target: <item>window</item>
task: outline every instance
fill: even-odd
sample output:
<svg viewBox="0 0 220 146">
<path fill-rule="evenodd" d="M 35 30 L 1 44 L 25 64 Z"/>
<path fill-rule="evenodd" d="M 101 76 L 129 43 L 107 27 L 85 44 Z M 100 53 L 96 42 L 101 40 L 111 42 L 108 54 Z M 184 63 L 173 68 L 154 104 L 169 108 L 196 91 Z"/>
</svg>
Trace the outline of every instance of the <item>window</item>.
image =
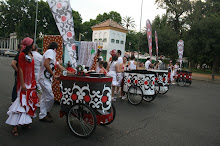
<svg viewBox="0 0 220 146">
<path fill-rule="evenodd" d="M 115 39 L 111 39 L 111 43 L 114 43 L 115 41 Z"/>
<path fill-rule="evenodd" d="M 119 44 L 119 40 L 116 40 L 116 43 Z"/>
<path fill-rule="evenodd" d="M 98 39 L 94 39 L 94 42 L 98 41 L 96 40 Z"/>
<path fill-rule="evenodd" d="M 107 38 L 105 38 L 104 37 L 103 42 L 107 42 Z"/>
<path fill-rule="evenodd" d="M 102 41 L 101 37 L 99 40 L 100 41 Z"/>
<path fill-rule="evenodd" d="M 121 44 L 124 44 L 124 41 L 121 41 Z"/>
</svg>

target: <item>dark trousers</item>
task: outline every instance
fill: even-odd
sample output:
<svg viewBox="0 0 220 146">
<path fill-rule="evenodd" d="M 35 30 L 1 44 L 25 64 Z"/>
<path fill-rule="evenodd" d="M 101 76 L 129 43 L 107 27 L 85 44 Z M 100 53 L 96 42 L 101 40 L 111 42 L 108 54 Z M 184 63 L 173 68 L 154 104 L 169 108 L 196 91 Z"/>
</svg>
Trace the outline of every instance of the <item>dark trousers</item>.
<svg viewBox="0 0 220 146">
<path fill-rule="evenodd" d="M 16 100 L 17 96 L 17 76 L 15 76 L 15 80 L 12 92 L 12 102 L 14 102 Z"/>
</svg>

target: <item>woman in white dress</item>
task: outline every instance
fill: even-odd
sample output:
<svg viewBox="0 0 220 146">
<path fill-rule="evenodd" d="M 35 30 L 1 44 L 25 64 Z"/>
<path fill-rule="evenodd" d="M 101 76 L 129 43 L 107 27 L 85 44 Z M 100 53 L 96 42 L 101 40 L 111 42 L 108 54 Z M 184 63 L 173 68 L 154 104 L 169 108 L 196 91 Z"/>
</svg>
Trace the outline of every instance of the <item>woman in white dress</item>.
<svg viewBox="0 0 220 146">
<path fill-rule="evenodd" d="M 120 76 L 117 78 L 121 79 L 119 80 L 120 82 L 119 83 L 121 87 L 121 95 L 122 99 L 123 99 L 127 98 L 125 97 L 123 92 L 124 78 L 124 71 L 127 71 L 128 69 L 127 57 L 125 55 L 123 58 L 123 64 L 122 62 L 119 66 L 119 72 L 121 73 L 117 74 Z"/>
<path fill-rule="evenodd" d="M 112 56 L 112 60 L 108 66 L 107 68 L 108 72 L 108 74 L 106 75 L 113 77 L 112 84 L 112 98 L 116 98 L 114 96 L 115 87 L 118 86 L 117 76 L 117 72 L 119 72 L 119 66 L 117 62 L 118 57 L 119 56 L 116 55 Z"/>
<path fill-rule="evenodd" d="M 137 62 L 135 60 L 135 56 L 133 55 L 132 54 L 131 59 L 128 64 L 129 66 L 129 70 L 137 70 Z"/>
<path fill-rule="evenodd" d="M 36 91 L 36 84 L 34 70 L 34 60 L 31 51 L 34 47 L 32 39 L 27 37 L 22 42 L 23 47 L 18 60 L 18 65 L 17 86 L 17 98 L 14 102 L 9 108 L 8 112 L 7 113 L 9 117 L 6 121 L 6 124 L 11 125 L 13 126 L 12 131 L 13 136 L 18 136 L 18 125 L 23 125 L 27 127 L 28 128 L 32 128 L 28 125 L 32 122 L 32 118 L 34 115 L 37 108 L 36 105 L 38 103 L 38 99 Z"/>
</svg>

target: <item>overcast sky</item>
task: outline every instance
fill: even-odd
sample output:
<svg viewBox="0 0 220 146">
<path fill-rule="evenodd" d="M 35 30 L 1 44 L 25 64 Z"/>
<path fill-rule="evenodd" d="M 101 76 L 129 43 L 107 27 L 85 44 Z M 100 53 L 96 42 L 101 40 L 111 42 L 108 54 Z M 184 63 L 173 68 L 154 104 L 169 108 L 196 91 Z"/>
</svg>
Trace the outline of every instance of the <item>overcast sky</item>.
<svg viewBox="0 0 220 146">
<path fill-rule="evenodd" d="M 122 18 L 126 16 L 132 17 L 134 19 L 136 26 L 136 30 L 139 31 L 140 29 L 140 22 L 141 8 L 141 4 L 142 0 L 71 0 L 71 6 L 73 10 L 78 11 L 81 15 L 83 22 L 88 21 L 91 19 L 95 19 L 98 14 L 102 14 L 105 12 L 115 11 L 119 13 L 120 13 Z M 157 9 L 157 5 L 155 5 L 155 0 L 143 0 L 143 4 L 142 19 L 141 28 L 144 28 L 146 24 L 146 20 L 148 19 L 152 22 L 156 15 L 161 15 L 165 13 L 165 10 L 161 9 Z"/>
</svg>

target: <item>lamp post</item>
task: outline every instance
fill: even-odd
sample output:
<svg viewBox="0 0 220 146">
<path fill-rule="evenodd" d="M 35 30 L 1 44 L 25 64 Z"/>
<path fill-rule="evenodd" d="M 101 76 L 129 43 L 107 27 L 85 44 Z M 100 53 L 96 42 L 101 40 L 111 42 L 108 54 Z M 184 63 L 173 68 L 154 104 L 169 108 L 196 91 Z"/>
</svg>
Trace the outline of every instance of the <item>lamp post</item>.
<svg viewBox="0 0 220 146">
<path fill-rule="evenodd" d="M 36 38 L 37 24 L 37 20 L 38 6 L 38 0 L 37 0 L 36 5 L 36 14 L 35 25 L 35 29 L 34 40 L 34 44 L 36 44 Z"/>
<path fill-rule="evenodd" d="M 141 6 L 141 10 L 140 23 L 140 32 L 139 36 L 138 49 L 138 55 L 137 62 L 139 68 L 139 57 L 140 45 L 141 33 L 141 29 L 142 15 L 142 10 L 143 4 L 143 0 L 142 1 Z"/>
<path fill-rule="evenodd" d="M 130 56 L 131 58 L 131 42 L 129 42 L 129 46 Z"/>
<path fill-rule="evenodd" d="M 41 31 L 39 34 L 39 39 L 43 40 L 42 41 L 42 52 L 43 50 L 43 41 L 44 35 Z"/>
</svg>

